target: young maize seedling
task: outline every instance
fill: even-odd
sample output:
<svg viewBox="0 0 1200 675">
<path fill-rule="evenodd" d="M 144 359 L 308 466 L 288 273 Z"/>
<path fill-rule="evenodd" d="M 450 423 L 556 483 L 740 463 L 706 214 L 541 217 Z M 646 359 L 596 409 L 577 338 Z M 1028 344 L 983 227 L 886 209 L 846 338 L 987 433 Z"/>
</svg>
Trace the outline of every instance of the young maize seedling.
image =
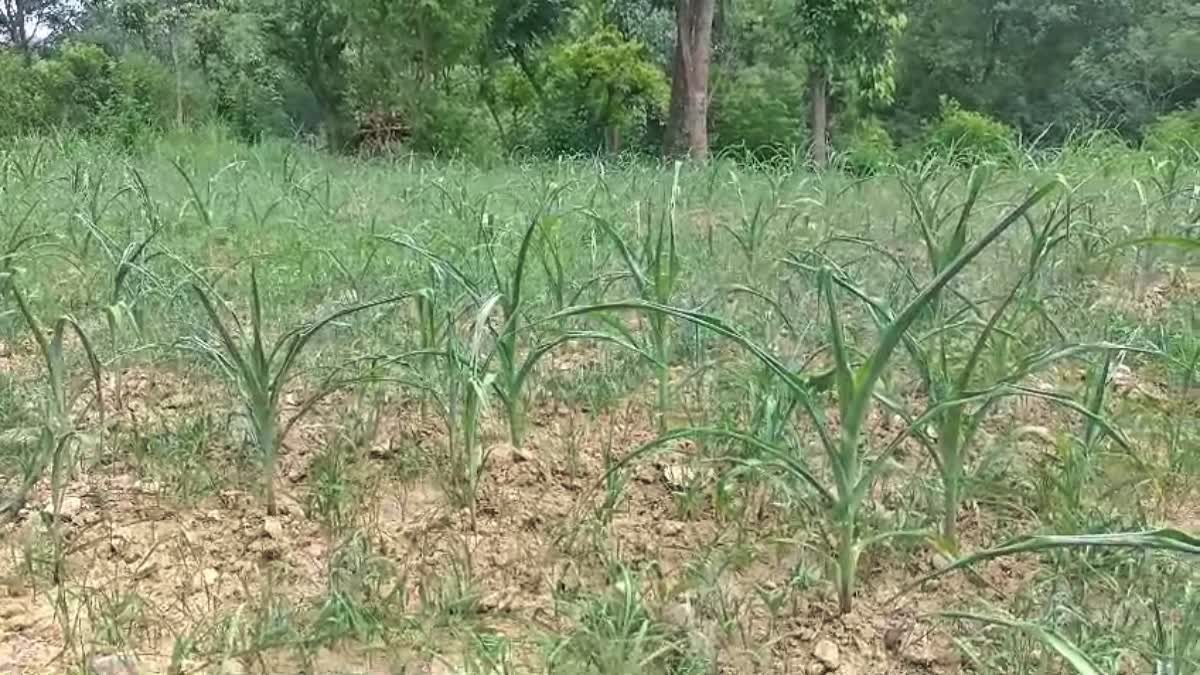
<svg viewBox="0 0 1200 675">
<path fill-rule="evenodd" d="M 46 151 L 46 140 L 39 140 L 32 152 L 6 152 L 3 156 L 5 160 L 0 175 L 0 186 L 6 190 L 13 186 L 12 179 L 14 175 L 22 184 L 27 185 L 40 178 L 47 163 L 49 155 Z"/>
<path fill-rule="evenodd" d="M 1164 160 L 1156 159 L 1149 159 L 1149 181 L 1155 192 L 1152 198 L 1142 181 L 1136 179 L 1132 182 L 1137 191 L 1143 215 L 1143 238 L 1152 240 L 1164 236 L 1164 221 L 1173 217 L 1174 202 L 1189 188 L 1178 157 Z M 1156 249 L 1152 247 L 1137 247 L 1133 285 L 1133 299 L 1138 300 L 1145 294 L 1156 260 Z"/>
<path fill-rule="evenodd" d="M 571 281 L 567 273 L 560 239 L 562 235 L 562 219 L 557 217 L 544 217 L 539 224 L 540 235 L 537 256 L 548 283 L 553 305 L 555 311 L 559 311 L 568 306 L 567 295 Z"/>
<path fill-rule="evenodd" d="M 522 367 L 519 351 L 524 309 L 522 291 L 528 257 L 541 217 L 540 211 L 528 225 L 521 240 L 513 270 L 507 274 L 501 273 L 494 235 L 486 232 L 486 248 L 494 285 L 502 315 L 502 324 L 494 339 L 495 351 L 498 361 L 498 373 L 494 382 L 494 388 L 506 411 L 512 444 L 518 447 L 523 443 L 526 420 L 524 382 L 528 370 Z"/>
<path fill-rule="evenodd" d="M 1128 450 L 1124 437 L 1095 412 L 1058 393 L 1023 386 L 1023 381 L 1061 361 L 1088 352 L 1130 349 L 1124 346 L 1108 344 L 1067 344 L 1031 352 L 1011 365 L 1002 362 L 1004 373 L 983 386 L 975 384 L 975 376 L 989 348 L 997 349 L 996 341 L 1009 335 L 1001 326 L 1026 287 L 1037 275 L 1051 249 L 1066 237 L 1064 231 L 1071 221 L 1070 207 L 1060 212 L 1061 203 L 1052 208 L 1043 227 L 1030 226 L 1034 236 L 1026 270 L 988 317 L 977 304 L 964 298 L 965 308 L 951 314 L 943 302 L 932 305 L 929 318 L 930 331 L 922 338 L 906 338 L 905 345 L 924 384 L 929 403 L 913 422 L 903 409 L 881 397 L 884 402 L 911 421 L 907 429 L 891 443 L 893 448 L 906 437 L 915 438 L 929 453 L 942 481 L 943 491 L 941 545 L 953 552 L 957 550 L 957 523 L 963 497 L 964 474 L 975 435 L 1000 401 L 1013 396 L 1036 397 L 1073 410 L 1086 417 L 1091 428 L 1104 431 Z M 936 230 L 944 219 L 916 187 L 908 189 L 927 245 L 930 266 L 936 276 L 962 252 L 967 240 L 967 224 L 972 206 L 976 203 L 984 181 L 976 170 L 968 180 L 968 195 L 951 236 L 939 243 Z M 866 304 L 881 329 L 894 319 L 890 308 L 853 285 L 842 274 L 831 276 L 836 284 Z M 786 262 L 802 269 L 814 269 L 794 257 Z M 966 354 L 955 353 L 965 337 L 970 348 Z M 974 337 L 965 336 L 967 329 L 983 324 Z M 909 279 L 915 278 L 913 271 L 904 269 Z M 964 313 L 975 318 L 960 319 Z"/>
<path fill-rule="evenodd" d="M 687 321 L 725 337 L 744 348 L 793 390 L 809 416 L 832 475 L 831 486 L 807 468 L 797 452 L 772 446 L 751 435 L 721 430 L 681 430 L 662 437 L 629 456 L 627 462 L 678 438 L 704 433 L 752 444 L 800 482 L 814 489 L 834 524 L 836 573 L 840 610 L 845 613 L 851 610 L 860 555 L 864 549 L 887 538 L 915 533 L 886 533 L 865 538 L 860 530 L 860 514 L 874 484 L 890 463 L 891 449 L 871 454 L 863 437 L 863 427 L 876 395 L 876 388 L 896 349 L 907 339 L 907 331 L 920 316 L 929 311 L 930 304 L 959 273 L 1028 211 L 1060 186 L 1055 181 L 1038 188 L 994 226 L 952 260 L 897 315 L 886 323 L 878 342 L 863 364 L 854 369 L 840 320 L 832 272 L 827 268 L 818 273 L 818 290 L 827 308 L 831 348 L 834 364 L 832 371 L 809 377 L 799 375 L 769 352 L 714 316 L 642 300 L 601 304 L 567 309 L 563 314 L 567 316 L 628 310 L 639 310 Z M 836 393 L 840 424 L 839 435 L 832 436 L 815 394 L 831 385 Z"/>
<path fill-rule="evenodd" d="M 734 239 L 745 259 L 747 270 L 754 270 L 760 253 L 765 245 L 773 224 L 783 215 L 779 198 L 787 176 L 766 175 L 770 194 L 759 199 L 752 211 L 747 206 L 744 193 L 736 173 L 730 172 L 738 197 L 741 211 L 738 228 L 722 223 L 721 227 Z M 788 231 L 800 217 L 800 211 L 794 211 L 784 224 L 784 229 Z M 710 245 L 710 256 L 714 253 Z"/>
<path fill-rule="evenodd" d="M 488 334 L 491 316 L 498 304 L 499 296 L 493 296 L 484 301 L 473 318 L 469 342 L 464 344 L 453 330 L 447 331 L 445 356 L 447 385 L 445 408 L 452 465 L 452 479 L 461 484 L 460 497 L 470 508 L 472 529 L 475 523 L 478 488 L 487 460 L 480 437 L 481 421 L 488 404 L 488 395 L 494 383 L 495 376 L 489 372 L 487 367 L 490 357 L 485 351 L 485 338 Z"/>
<path fill-rule="evenodd" d="M 924 584 L 954 572 L 967 569 L 976 564 L 1010 556 L 1064 549 L 1079 549 L 1086 550 L 1098 548 L 1137 551 L 1158 551 L 1178 554 L 1185 558 L 1200 556 L 1200 538 L 1192 534 L 1172 528 L 1162 528 L 1154 530 L 1095 534 L 1069 535 L 1034 535 L 1018 537 L 996 547 L 983 550 L 961 558 L 942 568 L 922 576 L 904 587 L 892 598 L 892 602 Z"/>
<path fill-rule="evenodd" d="M 265 505 L 268 515 L 275 515 L 277 511 L 273 481 L 278 453 L 291 427 L 321 399 L 338 389 L 350 385 L 354 380 L 334 381 L 327 379 L 314 394 L 299 406 L 296 413 L 285 421 L 280 420 L 282 393 L 293 377 L 298 358 L 318 333 L 334 322 L 362 311 L 403 300 L 408 294 L 360 304 L 336 311 L 316 321 L 292 328 L 279 337 L 268 351 L 263 320 L 261 298 L 256 272 L 252 270 L 251 279 L 249 336 L 245 335 L 236 315 L 230 314 L 240 336 L 236 336 L 214 302 L 212 292 L 194 284 L 192 288 L 201 303 L 218 339 L 216 344 L 197 339 L 189 340 L 187 344 L 216 363 L 236 386 L 242 407 L 250 426 L 252 442 L 261 466 Z"/>
<path fill-rule="evenodd" d="M 109 262 L 108 296 L 103 308 L 109 332 L 109 339 L 114 361 L 111 365 L 114 382 L 114 397 L 117 408 L 122 408 L 124 404 L 122 379 L 124 354 L 119 346 L 123 335 L 131 330 L 139 337 L 141 333 L 141 322 L 139 302 L 145 291 L 145 282 L 156 282 L 155 276 L 144 266 L 153 256 L 147 254 L 148 248 L 162 230 L 158 228 L 152 230 L 139 240 L 132 241 L 123 247 L 98 226 L 88 223 L 88 229 Z"/>
<path fill-rule="evenodd" d="M 1155 660 L 1155 671 L 1161 673 L 1170 673 L 1174 675 L 1194 675 L 1200 667 L 1200 586 L 1189 582 L 1172 600 L 1178 620 L 1172 622 L 1164 617 L 1164 612 L 1159 600 L 1154 600 L 1154 646 L 1157 653 Z"/>
<path fill-rule="evenodd" d="M 28 233 L 26 229 L 31 221 L 37 205 L 36 202 L 28 206 L 20 217 L 14 221 L 7 219 L 6 214 L 0 213 L 0 221 L 6 224 L 9 230 L 6 237 L 0 244 L 0 297 L 4 296 L 6 288 L 11 284 L 12 275 L 16 270 L 16 264 L 24 251 L 46 236 L 44 233 Z"/>
<path fill-rule="evenodd" d="M 55 321 L 48 337 L 45 326 L 35 316 L 18 286 L 10 281 L 10 291 L 38 349 L 45 368 L 47 395 L 44 420 L 36 435 L 35 446 L 29 459 L 23 466 L 23 476 L 16 493 L 0 505 L 0 519 L 16 516 L 25 503 L 29 493 L 40 479 L 49 463 L 55 470 L 55 485 L 61 484 L 62 468 L 71 466 L 64 454 L 79 437 L 78 427 L 72 415 L 72 404 L 64 346 L 68 331 L 76 335 L 89 365 L 91 378 L 96 390 L 96 406 L 100 416 L 100 428 L 103 429 L 104 406 L 100 363 L 87 335 L 76 320 L 69 316 L 62 316 Z"/>
<path fill-rule="evenodd" d="M 216 223 L 216 208 L 219 192 L 216 187 L 221 177 L 225 172 L 238 166 L 240 162 L 233 162 L 224 166 L 207 179 L 203 192 L 197 184 L 196 178 L 192 176 L 178 160 L 172 160 L 172 164 L 187 186 L 190 196 L 189 205 L 193 207 L 200 219 L 206 230 L 212 229 Z"/>
<path fill-rule="evenodd" d="M 590 214 L 593 219 L 605 232 L 618 250 L 625 265 L 625 272 L 633 284 L 638 297 L 644 302 L 667 306 L 673 302 L 681 267 L 676 245 L 676 209 L 680 188 L 681 163 L 676 162 L 669 206 L 662 219 L 655 223 L 649 210 L 639 246 L 635 252 L 613 223 L 594 214 Z M 657 412 L 659 433 L 666 432 L 670 398 L 669 364 L 671 353 L 672 324 L 670 316 L 661 312 L 649 312 L 648 317 L 652 358 L 657 364 Z"/>
<path fill-rule="evenodd" d="M 542 218 L 539 212 L 524 230 L 513 268 L 506 274 L 502 271 L 495 237 L 486 218 L 483 238 L 494 291 L 489 296 L 455 263 L 406 239 L 382 238 L 403 248 L 416 252 L 433 265 L 436 276 L 455 280 L 464 290 L 478 307 L 475 324 L 492 337 L 489 349 L 481 342 L 478 349 L 471 349 L 471 360 L 481 381 L 483 372 L 490 372 L 487 383 L 505 409 L 512 444 L 519 448 L 524 440 L 526 417 L 526 384 L 540 360 L 556 348 L 571 341 L 600 340 L 634 348 L 617 337 L 598 331 L 565 331 L 546 340 L 530 342 L 527 336 L 533 324 L 525 318 L 525 301 L 523 290 L 529 257 Z M 423 339 L 431 343 L 439 335 L 445 335 L 452 331 L 437 328 L 428 307 L 418 305 Z"/>
</svg>

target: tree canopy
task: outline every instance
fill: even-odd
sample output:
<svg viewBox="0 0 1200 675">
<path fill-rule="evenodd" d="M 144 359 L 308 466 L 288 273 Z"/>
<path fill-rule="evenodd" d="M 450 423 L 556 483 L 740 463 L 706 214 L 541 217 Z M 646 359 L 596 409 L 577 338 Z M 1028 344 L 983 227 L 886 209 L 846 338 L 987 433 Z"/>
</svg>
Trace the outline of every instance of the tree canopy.
<svg viewBox="0 0 1200 675">
<path fill-rule="evenodd" d="M 881 148 L 935 139 L 934 126 L 972 114 L 1028 143 L 1055 144 L 1087 130 L 1106 129 L 1137 143 L 1155 120 L 1170 115 L 1200 115 L 1200 4 L 1186 0 L 443 0 L 0 0 L 0 86 L 12 94 L 0 107 L 0 134 L 69 124 L 100 132 L 115 119 L 124 130 L 137 120 L 153 128 L 220 122 L 245 138 L 306 133 L 340 150 L 360 147 L 365 138 L 436 153 L 659 151 L 687 125 L 686 139 L 702 134 L 704 149 L 766 156 L 810 149 L 817 161 L 861 151 L 863 142 Z M 96 71 L 87 103 L 63 85 L 85 63 Z"/>
</svg>

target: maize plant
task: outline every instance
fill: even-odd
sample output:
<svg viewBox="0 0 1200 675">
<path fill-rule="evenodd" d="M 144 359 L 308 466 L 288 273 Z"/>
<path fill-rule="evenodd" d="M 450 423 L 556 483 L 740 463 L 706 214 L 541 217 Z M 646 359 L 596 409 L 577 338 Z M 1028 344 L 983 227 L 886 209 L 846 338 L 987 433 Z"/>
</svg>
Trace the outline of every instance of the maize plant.
<svg viewBox="0 0 1200 675">
<path fill-rule="evenodd" d="M 627 457 L 626 463 L 681 437 L 709 435 L 731 439 L 758 449 L 798 482 L 809 486 L 833 522 L 836 576 L 840 610 L 846 614 L 852 607 L 859 559 L 863 549 L 892 537 L 916 533 L 890 532 L 866 537 L 861 530 L 860 516 L 876 482 L 890 464 L 892 447 L 872 453 L 864 436 L 864 424 L 876 396 L 876 389 L 897 348 L 908 338 L 907 331 L 949 283 L 1029 210 L 1059 188 L 1059 182 L 1051 182 L 1038 188 L 977 240 L 962 249 L 909 303 L 883 326 L 878 342 L 861 364 L 854 366 L 840 318 L 842 305 L 837 301 L 833 271 L 824 267 L 817 276 L 818 292 L 827 310 L 829 344 L 834 363 L 831 371 L 808 376 L 798 374 L 768 351 L 715 316 L 643 300 L 605 303 L 564 310 L 565 316 L 635 310 L 675 318 L 700 326 L 741 346 L 783 381 L 794 393 L 811 420 L 814 434 L 825 457 L 831 479 L 826 481 L 804 463 L 802 451 L 774 446 L 750 434 L 720 429 L 685 429 L 667 434 Z M 836 435 L 832 431 L 817 395 L 831 387 L 836 397 L 839 424 Z"/>
<path fill-rule="evenodd" d="M 470 351 L 474 371 L 491 373 L 485 381 L 504 407 L 512 444 L 519 448 L 524 441 L 526 422 L 526 385 L 540 360 L 556 348 L 571 341 L 590 340 L 607 341 L 641 351 L 618 337 L 600 331 L 562 331 L 544 340 L 530 339 L 534 323 L 526 318 L 524 287 L 531 251 L 543 217 L 539 211 L 524 229 L 515 261 L 510 269 L 505 271 L 498 252 L 490 216 L 484 216 L 481 233 L 492 290 L 487 290 L 452 261 L 404 238 L 386 237 L 382 239 L 423 256 L 435 269 L 435 276 L 455 280 L 464 290 L 477 308 L 474 323 L 490 336 L 490 349 L 480 343 Z M 438 329 L 429 312 L 429 306 L 418 303 L 422 335 L 427 341 L 440 334 L 444 337 L 448 331 Z M 552 201 L 556 190 L 546 201 Z"/>
<path fill-rule="evenodd" d="M 283 391 L 294 378 L 298 359 L 317 334 L 334 322 L 365 310 L 400 301 L 410 294 L 406 294 L 356 305 L 333 312 L 318 320 L 289 329 L 268 346 L 257 275 L 252 269 L 251 277 L 249 326 L 244 328 L 234 313 L 226 312 L 229 318 L 224 319 L 212 292 L 194 284 L 191 288 L 198 298 L 216 334 L 216 342 L 191 338 L 184 343 L 212 360 L 236 386 L 239 399 L 250 428 L 250 438 L 260 464 L 263 493 L 267 513 L 274 516 L 277 511 L 273 481 L 279 451 L 292 426 L 322 398 L 355 381 L 326 379 L 289 419 L 281 420 Z"/>
<path fill-rule="evenodd" d="M 73 317 L 63 316 L 55 320 L 49 333 L 30 308 L 24 295 L 16 284 L 9 281 L 9 289 L 36 345 L 43 364 L 47 391 L 43 422 L 39 428 L 22 441 L 32 441 L 32 447 L 23 464 L 21 481 L 13 495 L 0 504 L 0 519 L 14 517 L 24 505 L 29 493 L 41 478 L 48 465 L 53 467 L 54 486 L 61 485 L 67 467 L 72 464 L 65 455 L 80 437 L 78 424 L 72 413 L 74 398 L 71 394 L 66 360 L 65 341 L 68 333 L 73 333 L 78 339 L 90 370 L 91 380 L 95 387 L 96 408 L 100 417 L 100 428 L 103 429 L 104 404 L 100 362 L 87 334 Z M 55 503 L 60 500 L 60 490 L 54 489 Z"/>
<path fill-rule="evenodd" d="M 617 249 L 624 264 L 624 273 L 633 284 L 637 296 L 644 302 L 666 306 L 674 302 L 681 266 L 676 244 L 676 209 L 679 192 L 681 164 L 676 162 L 669 206 L 661 218 L 655 223 L 651 210 L 647 211 L 647 219 L 636 247 L 632 247 L 625 237 L 612 222 L 591 213 L 593 219 L 607 235 Z M 657 415 L 659 432 L 666 432 L 670 403 L 670 366 L 672 325 L 669 314 L 651 311 L 647 316 L 649 327 L 650 354 L 657 365 Z M 638 222 L 639 231 L 644 226 Z"/>
<path fill-rule="evenodd" d="M 1129 451 L 1129 442 L 1097 412 L 1064 394 L 1026 385 L 1024 381 L 1064 360 L 1092 352 L 1108 352 L 1133 349 L 1128 346 L 1105 343 L 1067 343 L 1031 351 L 1009 363 L 1005 356 L 1010 333 L 1002 326 L 1029 283 L 1037 276 L 1051 250 L 1066 238 L 1072 210 L 1061 201 L 1049 210 L 1044 226 L 1038 227 L 1029 219 L 1032 241 L 1025 271 L 988 316 L 979 303 L 964 299 L 962 309 L 950 312 L 940 293 L 933 295 L 926 313 L 929 330 L 921 336 L 905 336 L 903 343 L 916 368 L 928 401 L 924 410 L 914 417 L 883 395 L 875 397 L 909 422 L 906 430 L 892 441 L 889 450 L 908 437 L 916 439 L 927 451 L 939 474 L 944 492 L 940 544 L 951 551 L 957 551 L 957 523 L 963 497 L 964 476 L 975 436 L 1000 401 L 1010 397 L 1035 397 L 1077 412 L 1088 420 L 1089 427 L 1103 431 Z M 968 239 L 968 223 L 987 176 L 977 169 L 967 178 L 967 197 L 956 214 L 956 225 L 947 236 L 939 238 L 939 230 L 950 214 L 939 213 L 937 205 L 951 181 L 941 184 L 932 200 L 919 185 L 903 181 L 927 250 L 929 266 L 935 277 L 962 254 Z M 882 331 L 896 318 L 884 301 L 871 296 L 851 282 L 843 272 L 829 275 L 834 284 L 863 303 Z M 980 385 L 977 375 L 989 350 L 1001 371 Z M 819 270 L 795 255 L 786 261 L 790 265 L 813 273 Z M 917 273 L 895 259 L 909 281 L 917 279 Z M 970 347 L 964 353 L 958 346 L 964 343 Z"/>
</svg>

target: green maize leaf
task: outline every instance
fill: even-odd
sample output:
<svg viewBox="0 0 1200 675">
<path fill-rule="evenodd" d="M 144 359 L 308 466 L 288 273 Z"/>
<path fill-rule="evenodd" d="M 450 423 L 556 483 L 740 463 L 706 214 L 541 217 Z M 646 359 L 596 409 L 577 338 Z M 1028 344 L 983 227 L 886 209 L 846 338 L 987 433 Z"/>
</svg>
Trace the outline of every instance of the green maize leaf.
<svg viewBox="0 0 1200 675">
<path fill-rule="evenodd" d="M 965 267 L 1026 212 L 1061 186 L 1062 181 L 1052 181 L 1037 189 L 996 225 L 941 271 L 897 316 L 895 320 L 884 334 L 877 348 L 859 375 L 860 384 L 867 390 L 873 389 L 874 383 L 881 375 L 891 354 L 902 340 L 906 331 L 924 309 L 948 283 L 958 275 Z"/>
<path fill-rule="evenodd" d="M 407 292 L 377 300 L 358 304 L 336 311 L 292 334 L 292 338 L 287 341 L 287 348 L 282 361 L 277 367 L 276 375 L 270 383 L 276 399 L 282 391 L 282 386 L 287 380 L 294 362 L 298 355 L 313 337 L 331 323 L 351 315 L 374 308 L 403 301 L 413 296 L 413 292 Z M 274 360 L 273 355 L 269 362 Z"/>
<path fill-rule="evenodd" d="M 1070 641 L 1053 631 L 1035 623 L 961 612 L 944 612 L 939 615 L 946 618 L 994 625 L 1024 632 L 1054 650 L 1070 665 L 1077 675 L 1102 675 L 1102 671 L 1096 665 L 1086 654 Z"/>
<path fill-rule="evenodd" d="M 837 385 L 839 406 L 844 419 L 848 411 L 847 407 L 857 394 L 851 371 L 845 340 L 844 332 L 839 318 L 839 310 L 834 300 L 832 288 L 831 275 L 830 270 L 823 270 L 818 277 L 818 284 L 827 308 L 832 354 L 834 358 L 835 381 Z"/>
<path fill-rule="evenodd" d="M 650 284 L 641 265 L 637 261 L 635 256 L 619 233 L 610 221 L 599 216 L 589 211 L 587 215 L 596 223 L 613 242 L 625 263 L 629 275 L 633 278 L 639 295 L 645 296 Z"/>
<path fill-rule="evenodd" d="M 982 192 L 990 175 L 986 170 L 976 166 L 971 171 L 968 181 L 968 193 L 965 203 L 961 208 L 958 222 L 947 245 L 940 252 L 939 268 L 948 263 L 960 254 L 967 242 L 967 232 L 970 215 Z"/>
<path fill-rule="evenodd" d="M 782 468 L 787 472 L 813 488 L 828 505 L 834 502 L 834 497 L 830 489 L 823 485 L 820 480 L 798 461 L 794 454 L 764 441 L 752 435 L 726 429 L 710 428 L 685 428 L 670 431 L 639 447 L 614 464 L 606 473 L 605 479 L 609 478 L 618 471 L 678 440 L 689 440 L 706 437 L 725 439 L 744 443 L 769 456 L 773 464 Z M 742 460 L 743 465 L 753 467 L 755 462 Z"/>
<path fill-rule="evenodd" d="M 618 336 L 598 331 L 568 331 L 548 341 L 534 346 L 526 357 L 516 375 L 514 383 L 516 391 L 520 391 L 522 385 L 541 358 L 563 344 L 576 341 L 593 341 L 610 343 L 631 351 L 653 364 L 659 365 L 657 360 L 653 354 L 639 347 L 630 341 Z"/>
<path fill-rule="evenodd" d="M 1167 246 L 1189 252 L 1200 252 L 1200 239 L 1174 236 L 1150 236 L 1118 242 L 1100 253 L 1107 254 L 1124 248 L 1146 246 Z"/>
<path fill-rule="evenodd" d="M 1155 530 L 1104 534 L 1070 535 L 1033 535 L 1018 538 L 1000 546 L 975 553 L 959 559 L 946 567 L 923 576 L 898 593 L 898 597 L 927 582 L 973 565 L 1006 556 L 1067 548 L 1126 548 L 1149 551 L 1162 551 L 1191 556 L 1200 556 L 1200 537 L 1173 528 L 1163 528 Z"/>
<path fill-rule="evenodd" d="M 404 239 L 380 235 L 375 236 L 382 241 L 387 242 L 407 250 L 413 251 L 435 266 L 438 273 L 445 273 L 457 282 L 473 297 L 478 299 L 482 296 L 482 292 L 474 281 L 460 268 L 454 262 L 427 249 L 418 245 L 409 238 Z"/>
<path fill-rule="evenodd" d="M 191 288 L 198 297 L 204 309 L 217 333 L 223 347 L 222 360 L 232 364 L 234 373 L 245 382 L 251 383 L 256 381 L 256 377 L 250 367 L 246 362 L 236 341 L 218 312 L 207 293 L 196 284 L 192 284 Z"/>
<path fill-rule="evenodd" d="M 799 393 L 808 394 L 813 388 L 813 380 L 797 374 L 764 349 L 717 317 L 712 315 L 670 306 L 644 300 L 630 300 L 601 303 L 567 308 L 542 319 L 548 321 L 590 314 L 603 315 L 610 312 L 625 310 L 654 312 L 686 321 L 730 340 L 747 350 L 773 372 Z"/>
</svg>

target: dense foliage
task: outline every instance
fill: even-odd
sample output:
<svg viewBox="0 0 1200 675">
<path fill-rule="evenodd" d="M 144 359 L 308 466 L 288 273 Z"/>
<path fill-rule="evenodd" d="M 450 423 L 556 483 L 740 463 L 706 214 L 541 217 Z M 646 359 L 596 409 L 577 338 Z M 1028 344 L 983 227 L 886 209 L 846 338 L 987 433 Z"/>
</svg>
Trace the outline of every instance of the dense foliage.
<svg viewBox="0 0 1200 675">
<path fill-rule="evenodd" d="M 218 121 L 245 139 L 302 134 L 337 150 L 397 150 L 482 156 L 518 151 L 542 154 L 658 151 L 664 139 L 675 29 L 672 4 L 658 0 L 420 0 L 9 0 L 0 12 L 0 133 L 9 135 L 63 128 L 113 136 L 129 143 L 149 131 Z M 1058 145 L 1098 129 L 1110 129 L 1132 143 L 1175 147 L 1193 137 L 1200 96 L 1200 10 L 1191 0 L 930 0 L 717 0 L 708 120 L 713 151 L 766 159 L 805 151 L 846 160 L 860 169 L 891 160 L 896 144 L 909 148 L 904 157 L 952 146 L 972 157 L 1003 155 L 1014 143 Z"/>
</svg>

